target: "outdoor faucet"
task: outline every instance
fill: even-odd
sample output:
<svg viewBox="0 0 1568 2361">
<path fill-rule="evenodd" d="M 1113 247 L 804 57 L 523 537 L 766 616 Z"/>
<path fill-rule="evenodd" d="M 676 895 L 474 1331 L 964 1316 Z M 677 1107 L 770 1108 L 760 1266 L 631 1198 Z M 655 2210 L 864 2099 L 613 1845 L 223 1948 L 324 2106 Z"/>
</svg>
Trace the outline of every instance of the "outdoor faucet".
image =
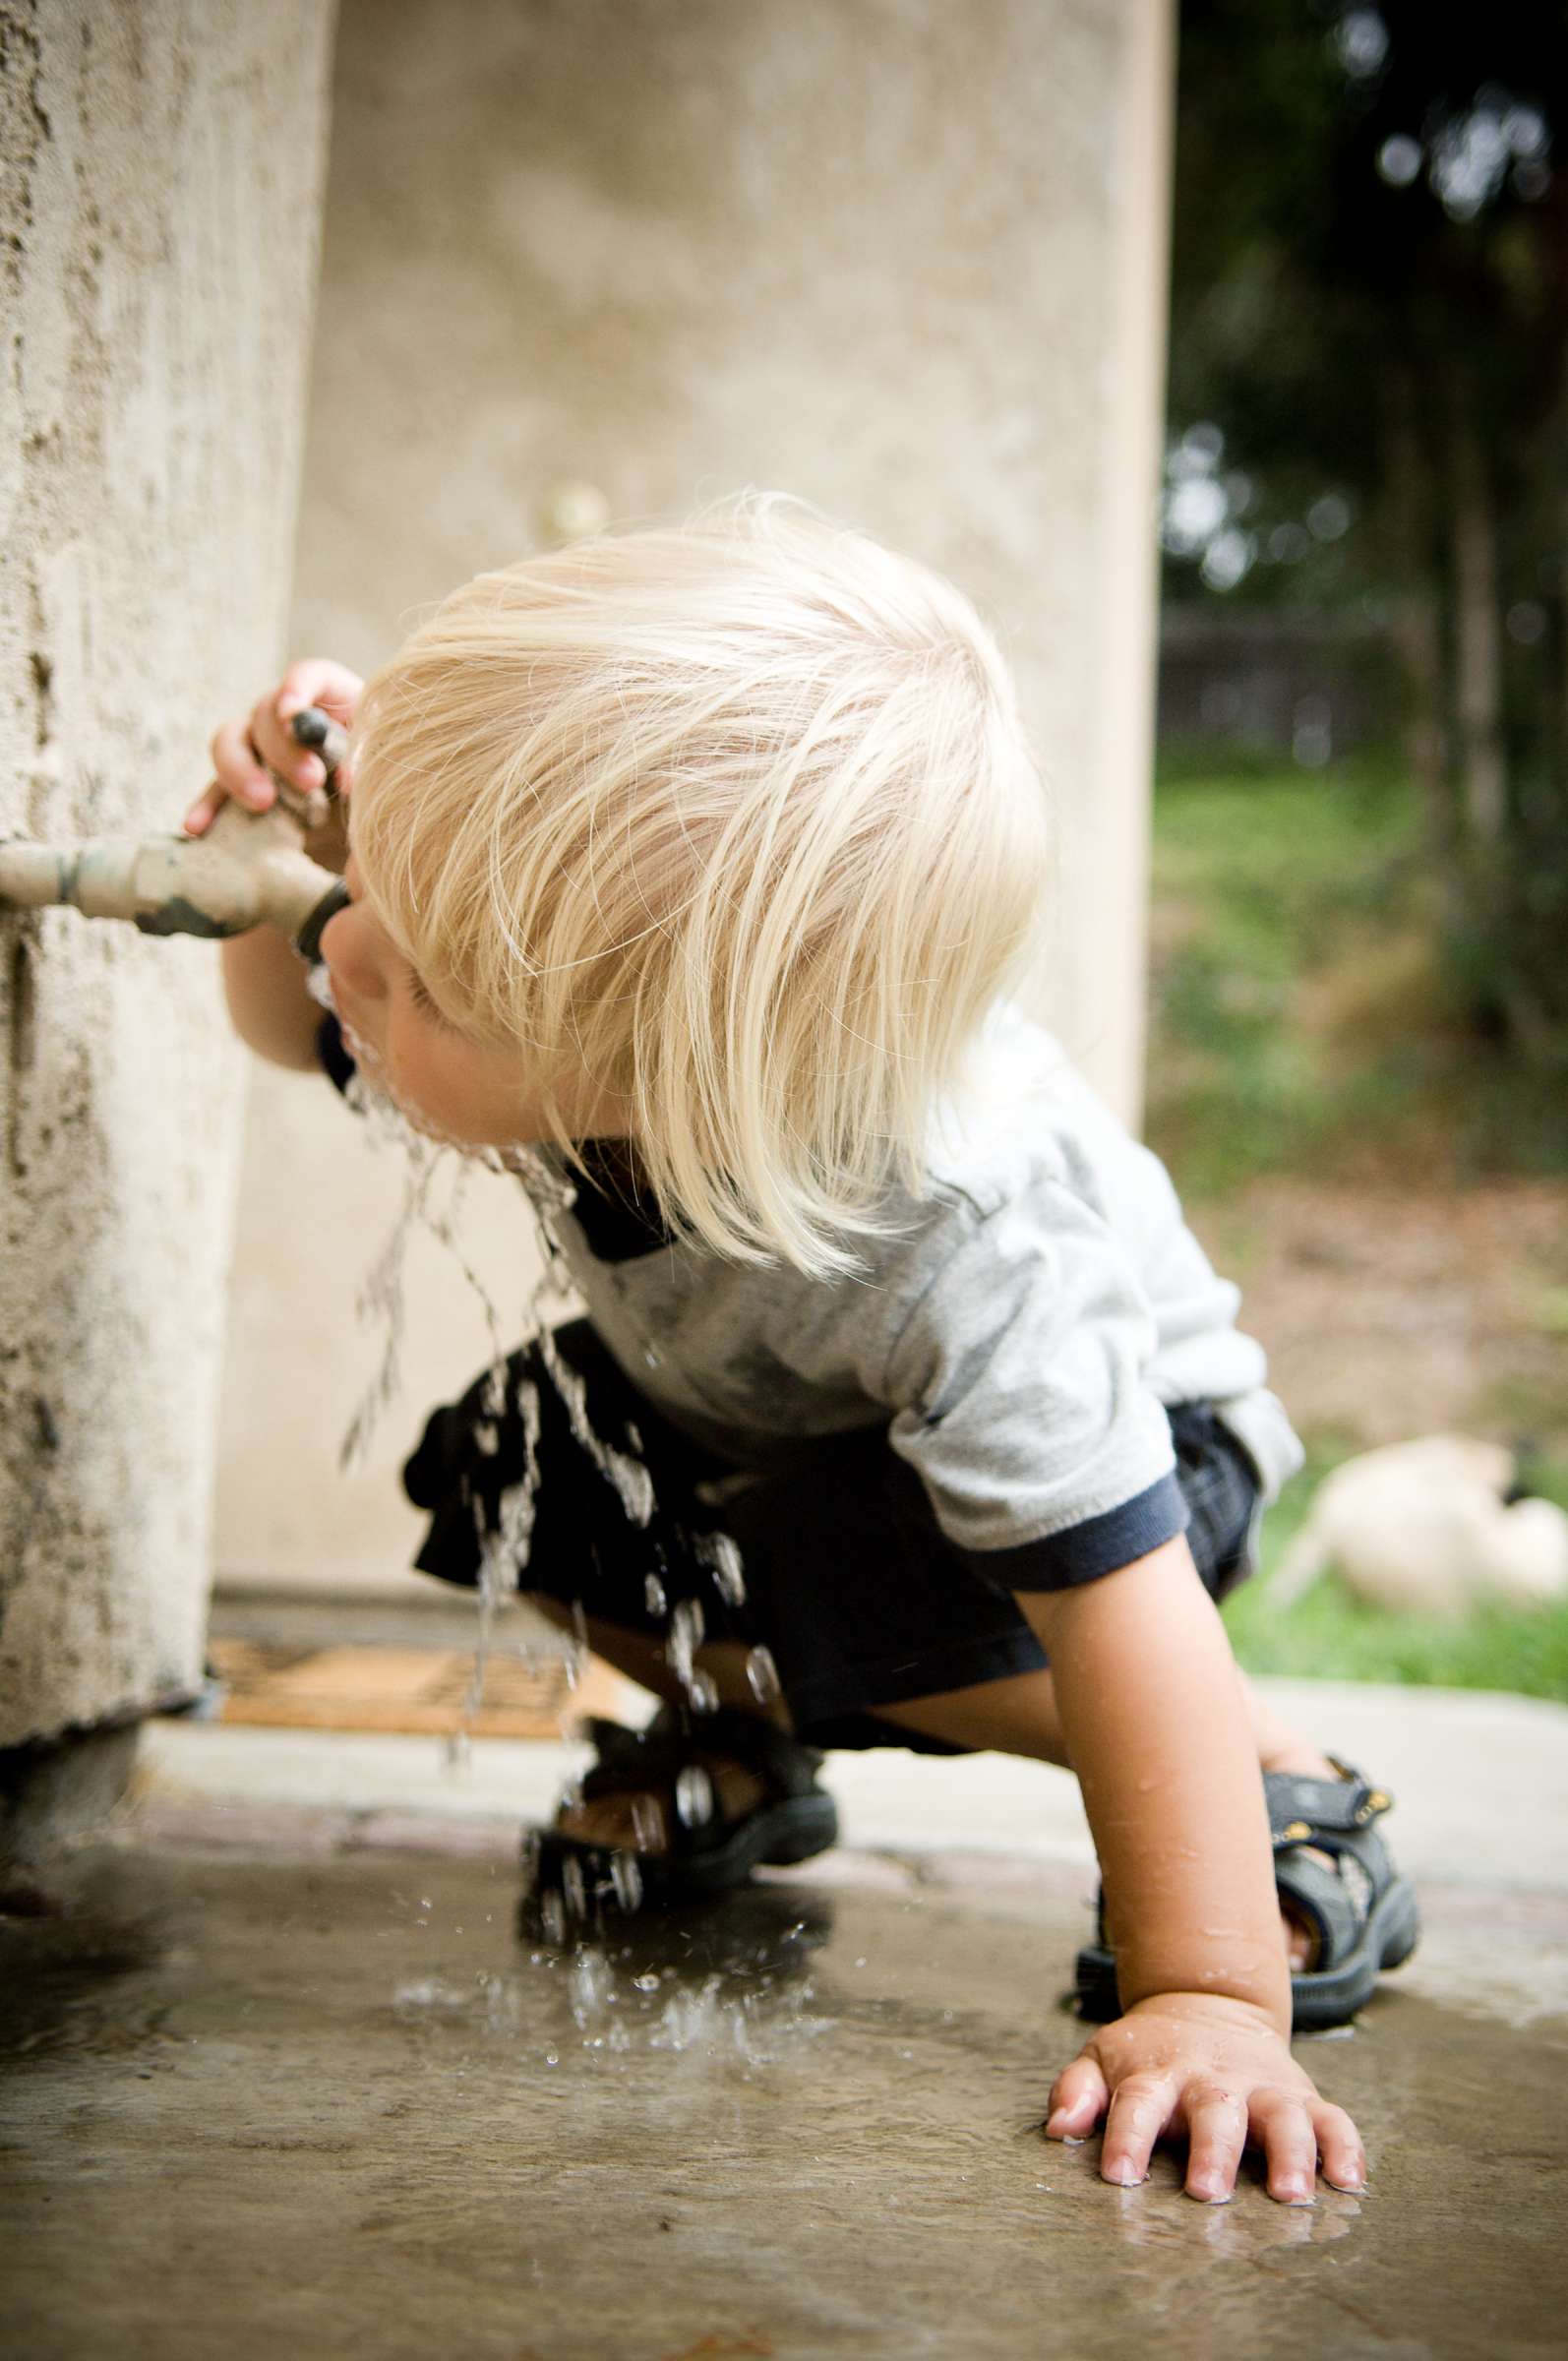
<svg viewBox="0 0 1568 2361">
<path fill-rule="evenodd" d="M 291 727 L 296 742 L 322 755 L 330 787 L 307 795 L 280 781 L 275 805 L 260 815 L 227 800 L 203 837 L 163 834 L 143 838 L 95 838 L 67 845 L 44 845 L 18 839 L 0 839 L 0 911 L 70 903 L 90 917 L 127 919 L 146 935 L 185 934 L 213 939 L 236 936 L 267 922 L 284 934 L 307 961 L 317 958 L 322 930 L 348 898 L 343 879 L 312 859 L 304 848 L 307 830 L 320 825 L 332 809 L 331 780 L 347 748 L 346 734 L 317 707 L 295 714 Z"/>
</svg>

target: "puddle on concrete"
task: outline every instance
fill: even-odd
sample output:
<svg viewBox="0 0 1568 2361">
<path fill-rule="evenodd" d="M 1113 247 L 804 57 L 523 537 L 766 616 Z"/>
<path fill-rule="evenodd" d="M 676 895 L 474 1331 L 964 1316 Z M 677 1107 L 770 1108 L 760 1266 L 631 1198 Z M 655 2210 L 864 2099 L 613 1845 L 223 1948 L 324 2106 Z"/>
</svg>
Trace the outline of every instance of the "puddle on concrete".
<svg viewBox="0 0 1568 2361">
<path fill-rule="evenodd" d="M 583 1959 L 532 1958 L 513 1933 L 513 1875 L 496 1863 L 357 1854 L 311 1862 L 105 1848 L 74 1864 L 63 1916 L 10 1922 L 0 1933 L 4 2080 L 0 2242 L 13 2348 L 30 2355 L 274 2353 L 463 2354 L 548 2361 L 677 2355 L 1122 2355 L 1156 2332 L 1166 2352 L 1557 2352 L 1565 2282 L 1559 2229 L 1568 2025 L 1518 2032 L 1391 1990 L 1352 2038 L 1305 2051 L 1326 2089 L 1359 2116 L 1374 2158 L 1374 2195 L 1280 2210 L 1249 2180 L 1230 2209 L 1199 2209 L 1180 2197 L 1174 2154 L 1139 2193 L 1100 2184 L 1094 2145 L 1064 2150 L 1037 2128 L 1053 2072 L 1076 2044 L 1056 2002 L 1080 1916 L 1049 1894 L 1033 1916 L 953 1891 L 865 1892 L 787 1880 L 696 1924 L 638 1927 Z"/>
</svg>

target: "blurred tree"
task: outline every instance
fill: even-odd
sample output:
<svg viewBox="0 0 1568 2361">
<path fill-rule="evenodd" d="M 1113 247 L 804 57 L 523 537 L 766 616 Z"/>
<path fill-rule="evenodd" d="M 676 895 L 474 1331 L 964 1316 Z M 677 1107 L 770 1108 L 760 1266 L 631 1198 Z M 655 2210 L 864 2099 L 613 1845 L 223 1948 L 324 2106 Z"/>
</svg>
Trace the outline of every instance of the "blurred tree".
<svg viewBox="0 0 1568 2361">
<path fill-rule="evenodd" d="M 1568 1056 L 1568 11 L 1559 0 L 1181 0 L 1166 546 L 1174 591 L 1315 605 L 1353 602 L 1389 624 L 1403 673 L 1407 755 L 1423 799 L 1447 952 L 1475 1015 L 1531 1057 L 1555 1062 Z"/>
</svg>

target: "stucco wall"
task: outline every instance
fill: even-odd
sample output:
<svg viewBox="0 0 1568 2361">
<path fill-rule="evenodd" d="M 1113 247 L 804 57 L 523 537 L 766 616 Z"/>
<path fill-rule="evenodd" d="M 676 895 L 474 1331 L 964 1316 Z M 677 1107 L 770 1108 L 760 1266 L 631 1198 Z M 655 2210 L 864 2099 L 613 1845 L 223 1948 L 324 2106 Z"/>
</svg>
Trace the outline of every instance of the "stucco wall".
<svg viewBox="0 0 1568 2361">
<path fill-rule="evenodd" d="M 332 10 L 325 0 L 119 0 L 0 1 L 0 832 L 59 838 L 173 827 L 204 777 L 212 721 L 277 660 L 285 612 L 324 148 Z M 228 1041 L 211 945 L 156 941 L 63 911 L 0 925 L 0 1745 L 126 1716 L 197 1680 L 210 1550 L 213 1444 L 241 1061 Z"/>
<path fill-rule="evenodd" d="M 1001 626 L 1061 819 L 1063 865 L 1056 951 L 1037 1000 L 1123 1111 L 1135 1114 L 1142 1044 L 1144 853 L 1153 674 L 1154 540 L 1172 55 L 1167 0 L 347 0 L 342 15 L 293 644 L 373 666 L 414 611 L 473 572 L 545 541 L 558 487 L 586 482 L 616 519 L 686 511 L 704 496 L 752 482 L 802 494 L 953 573 Z M 406 1394 L 365 1474 L 345 1487 L 332 1473 L 334 1443 L 371 1362 L 349 1311 L 355 1283 L 392 1209 L 397 1176 L 365 1158 L 322 1087 L 269 1075 L 252 1098 L 220 1527 L 220 1572 L 238 1578 L 396 1580 L 416 1527 L 394 1500 L 394 1462 L 431 1399 L 469 1374 L 484 1353 L 483 1324 L 433 1250 L 419 1261 Z M 315 1207 L 309 1403 L 297 1395 L 299 1303 L 271 1284 L 271 1207 L 277 1194 Z M 531 1268 L 525 1225 L 493 1188 L 476 1197 L 475 1253 L 513 1332 Z M 240 1447 L 258 1400 L 280 1405 L 296 1485 L 271 1502 Z"/>
</svg>

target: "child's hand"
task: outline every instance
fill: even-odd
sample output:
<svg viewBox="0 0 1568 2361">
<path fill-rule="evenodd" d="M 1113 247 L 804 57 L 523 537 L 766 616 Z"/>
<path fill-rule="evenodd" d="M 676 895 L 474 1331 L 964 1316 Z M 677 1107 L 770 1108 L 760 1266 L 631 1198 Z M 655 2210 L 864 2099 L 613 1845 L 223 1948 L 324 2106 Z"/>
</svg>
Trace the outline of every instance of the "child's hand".
<svg viewBox="0 0 1568 2361">
<path fill-rule="evenodd" d="M 216 776 L 185 816 L 184 830 L 195 837 L 205 833 L 224 801 L 230 798 L 259 813 L 268 810 L 276 799 L 275 772 L 307 792 L 324 784 L 327 773 L 319 756 L 296 745 L 289 726 L 293 716 L 309 705 L 317 705 L 345 727 L 352 727 L 364 686 L 359 676 L 327 658 L 305 659 L 290 666 L 275 690 L 263 696 L 248 717 L 222 724 L 213 736 L 211 749 Z M 338 793 L 347 794 L 351 779 L 345 762 L 336 773 Z"/>
<path fill-rule="evenodd" d="M 1107 2115 L 1100 2171 L 1106 2181 L 1129 2187 L 1144 2179 L 1157 2139 L 1185 2135 L 1190 2145 L 1184 2188 L 1193 2198 L 1223 2203 L 1233 2194 L 1238 2162 L 1249 2138 L 1265 2150 L 1268 2194 L 1284 2203 L 1311 2203 L 1319 2153 L 1325 2179 L 1337 2188 L 1358 2193 L 1365 2185 L 1365 2159 L 1359 2136 L 1345 2111 L 1323 2101 L 1265 2013 L 1245 2002 L 1190 1993 L 1151 1995 L 1096 2033 L 1054 2085 L 1046 2129 L 1052 2139 L 1084 2138 Z"/>
</svg>

